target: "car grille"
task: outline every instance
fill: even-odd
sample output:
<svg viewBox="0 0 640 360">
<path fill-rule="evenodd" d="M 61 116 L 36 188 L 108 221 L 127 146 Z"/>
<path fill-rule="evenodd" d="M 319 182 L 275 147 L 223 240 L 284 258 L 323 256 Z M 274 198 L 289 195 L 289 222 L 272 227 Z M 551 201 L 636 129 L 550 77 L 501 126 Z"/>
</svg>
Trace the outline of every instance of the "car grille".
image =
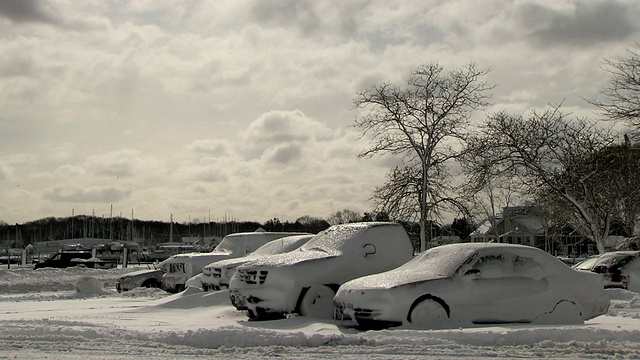
<svg viewBox="0 0 640 360">
<path fill-rule="evenodd" d="M 211 276 L 214 278 L 221 278 L 222 270 L 221 268 L 215 268 L 211 270 Z"/>
<path fill-rule="evenodd" d="M 257 284 L 262 285 L 266 280 L 269 271 L 263 270 L 238 270 L 238 274 L 240 281 L 244 282 L 248 284 L 255 285 Z"/>
</svg>

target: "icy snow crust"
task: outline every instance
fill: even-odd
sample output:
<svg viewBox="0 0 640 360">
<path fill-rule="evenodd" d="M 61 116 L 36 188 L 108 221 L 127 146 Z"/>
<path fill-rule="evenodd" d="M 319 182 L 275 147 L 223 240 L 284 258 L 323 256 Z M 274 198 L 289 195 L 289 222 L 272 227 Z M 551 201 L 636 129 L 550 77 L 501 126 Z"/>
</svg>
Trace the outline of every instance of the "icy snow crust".
<svg viewBox="0 0 640 360">
<path fill-rule="evenodd" d="M 601 277 L 593 273 L 573 270 L 550 255 L 529 246 L 501 244 L 454 244 L 433 248 L 400 267 L 386 272 L 349 281 L 340 288 L 334 299 L 335 303 L 346 309 L 343 313 L 347 318 L 353 318 L 355 308 L 372 310 L 372 316 L 359 315 L 364 321 L 369 320 L 425 327 L 452 327 L 491 323 L 519 322 L 547 324 L 552 323 L 579 323 L 606 312 L 609 304 L 604 292 Z M 442 318 L 419 324 L 421 317 L 429 319 L 428 314 L 442 312 Z M 422 306 L 428 306 L 430 310 L 421 314 Z"/>
<path fill-rule="evenodd" d="M 169 295 L 162 290 L 141 288 L 119 294 L 114 287 L 118 277 L 135 269 L 83 269 L 79 268 L 34 270 L 12 266 L 10 270 L 0 268 L 0 358 L 21 359 L 223 359 L 267 359 L 275 357 L 285 359 L 423 359 L 466 358 L 481 359 L 506 358 L 601 359 L 640 358 L 640 295 L 619 289 L 605 291 L 611 300 L 611 308 L 607 314 L 588 321 L 584 325 L 556 326 L 510 325 L 440 330 L 417 330 L 403 327 L 392 330 L 363 332 L 337 327 L 333 322 L 303 317 L 294 317 L 275 321 L 253 322 L 229 305 L 227 291 Z M 83 276 L 95 277 L 106 284 L 101 295 L 77 294 L 74 289 L 75 280 Z"/>
</svg>

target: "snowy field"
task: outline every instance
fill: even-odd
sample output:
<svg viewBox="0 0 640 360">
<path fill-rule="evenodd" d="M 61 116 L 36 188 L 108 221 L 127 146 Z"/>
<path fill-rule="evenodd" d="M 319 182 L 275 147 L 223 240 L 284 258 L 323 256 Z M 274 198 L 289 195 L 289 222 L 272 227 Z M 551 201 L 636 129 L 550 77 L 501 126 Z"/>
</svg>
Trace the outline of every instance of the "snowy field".
<svg viewBox="0 0 640 360">
<path fill-rule="evenodd" d="M 612 301 L 608 314 L 591 320 L 583 325 L 563 326 L 532 326 L 520 325 L 425 331 L 402 329 L 363 332 L 338 327 L 332 322 L 302 317 L 264 322 L 252 322 L 230 305 L 226 291 L 208 293 L 194 292 L 171 295 L 156 289 L 140 289 L 120 294 L 115 289 L 116 280 L 122 274 L 139 268 L 101 270 L 80 268 L 35 270 L 13 266 L 9 271 L 6 266 L 0 270 L 0 359 L 193 359 L 216 358 L 251 359 L 261 358 L 312 359 L 339 358 L 343 359 L 488 358 L 556 358 L 565 359 L 640 358 L 640 294 L 618 290 L 606 290 Z"/>
</svg>

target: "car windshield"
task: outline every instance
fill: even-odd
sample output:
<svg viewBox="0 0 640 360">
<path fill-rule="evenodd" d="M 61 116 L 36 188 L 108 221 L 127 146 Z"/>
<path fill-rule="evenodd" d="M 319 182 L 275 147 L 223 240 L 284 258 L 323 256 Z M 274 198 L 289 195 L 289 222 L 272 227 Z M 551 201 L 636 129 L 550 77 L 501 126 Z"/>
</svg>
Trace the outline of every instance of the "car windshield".
<svg viewBox="0 0 640 360">
<path fill-rule="evenodd" d="M 354 236 L 366 227 L 362 226 L 353 226 L 334 226 L 320 233 L 312 238 L 311 240 L 301 247 L 301 251 L 313 251 L 311 250 L 321 251 L 331 255 L 337 255 L 341 254 L 346 241 Z"/>
<path fill-rule="evenodd" d="M 599 257 L 596 257 L 592 258 L 586 259 L 573 266 L 574 269 L 583 270 L 590 270 L 599 259 Z"/>
<path fill-rule="evenodd" d="M 596 265 L 600 266 L 603 265 L 609 267 L 619 267 L 624 265 L 631 261 L 635 257 L 630 254 L 607 254 L 602 257 L 598 259 Z"/>
<path fill-rule="evenodd" d="M 245 246 L 245 242 L 243 236 L 238 236 L 230 235 L 232 236 L 227 236 L 215 247 L 214 252 L 224 252 L 233 253 L 237 251 L 241 252 Z"/>
<path fill-rule="evenodd" d="M 468 258 L 476 252 L 476 249 L 471 249 L 451 247 L 436 247 L 424 252 L 402 266 L 398 269 L 414 271 L 426 271 L 435 274 L 449 276 L 453 276 L 460 267 L 465 263 Z"/>
</svg>

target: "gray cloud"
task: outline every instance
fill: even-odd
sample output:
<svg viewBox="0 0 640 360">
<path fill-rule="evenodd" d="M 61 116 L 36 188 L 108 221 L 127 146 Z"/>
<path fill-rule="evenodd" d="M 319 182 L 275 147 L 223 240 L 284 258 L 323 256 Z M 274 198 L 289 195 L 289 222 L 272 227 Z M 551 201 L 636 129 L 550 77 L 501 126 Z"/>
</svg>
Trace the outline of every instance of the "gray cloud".
<svg viewBox="0 0 640 360">
<path fill-rule="evenodd" d="M 227 155 L 229 151 L 229 145 L 226 141 L 210 139 L 202 139 L 200 140 L 196 140 L 190 144 L 185 147 L 189 151 L 200 154 L 204 154 L 217 157 Z"/>
<path fill-rule="evenodd" d="M 298 159 L 302 157 L 302 148 L 299 144 L 291 143 L 286 144 L 278 145 L 272 147 L 267 151 L 265 152 L 264 156 L 268 162 L 273 163 L 286 164 Z"/>
<path fill-rule="evenodd" d="M 4 17 L 15 23 L 39 22 L 43 23 L 54 24 L 57 22 L 43 2 L 39 0 L 20 0 L 14 1 L 8 0 L 0 1 L 0 16 Z"/>
<path fill-rule="evenodd" d="M 306 1 L 289 0 L 281 1 L 261 1 L 253 2 L 250 12 L 254 19 L 259 23 L 263 25 L 292 27 L 296 28 L 304 35 L 309 35 L 313 33 L 320 27 L 321 23 L 320 17 L 316 13 L 312 2 Z"/>
<path fill-rule="evenodd" d="M 634 2 L 630 3 L 615 1 L 577 1 L 571 12 L 562 12 L 540 3 L 528 3 L 518 8 L 517 17 L 525 29 L 532 29 L 529 36 L 537 43 L 541 45 L 584 46 L 594 46 L 599 43 L 615 41 L 626 41 L 634 31 L 634 23 L 631 17 L 637 10 L 638 4 Z"/>
<path fill-rule="evenodd" d="M 9 173 L 8 169 L 3 165 L 5 164 L 0 163 L 0 180 L 7 180 L 9 177 Z"/>
<path fill-rule="evenodd" d="M 249 158 L 259 157 L 264 153 L 268 153 L 268 158 L 272 161 L 280 162 L 297 158 L 296 153 L 300 153 L 300 145 L 318 139 L 328 138 L 330 130 L 323 125 L 305 116 L 303 112 L 299 110 L 293 111 L 271 111 L 263 114 L 250 124 L 248 128 L 243 135 L 244 150 Z"/>
<path fill-rule="evenodd" d="M 80 188 L 59 186 L 56 186 L 43 190 L 43 198 L 53 201 L 70 202 L 87 203 L 114 203 L 122 200 L 130 195 L 130 191 L 113 186 Z"/>
<path fill-rule="evenodd" d="M 95 156 L 89 158 L 86 162 L 86 166 L 88 170 L 97 175 L 106 176 L 130 177 L 134 175 L 135 171 L 139 164 L 139 152 L 132 150 L 123 150 Z"/>
</svg>

